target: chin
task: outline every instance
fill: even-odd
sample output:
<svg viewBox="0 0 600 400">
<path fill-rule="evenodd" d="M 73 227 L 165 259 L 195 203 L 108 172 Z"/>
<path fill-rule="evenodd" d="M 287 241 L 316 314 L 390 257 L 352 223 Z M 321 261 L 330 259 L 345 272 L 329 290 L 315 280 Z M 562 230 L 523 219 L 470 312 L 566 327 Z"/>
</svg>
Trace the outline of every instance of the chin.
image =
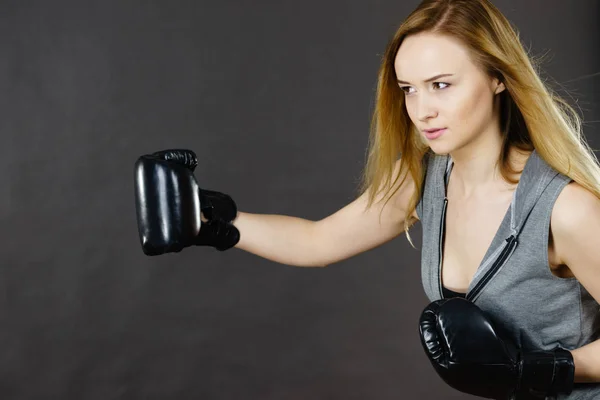
<svg viewBox="0 0 600 400">
<path fill-rule="evenodd" d="M 440 143 L 435 143 L 431 142 L 433 143 L 429 143 L 429 146 L 432 151 L 437 155 L 446 155 L 450 153 L 453 149 L 448 146 L 445 146 Z"/>
</svg>

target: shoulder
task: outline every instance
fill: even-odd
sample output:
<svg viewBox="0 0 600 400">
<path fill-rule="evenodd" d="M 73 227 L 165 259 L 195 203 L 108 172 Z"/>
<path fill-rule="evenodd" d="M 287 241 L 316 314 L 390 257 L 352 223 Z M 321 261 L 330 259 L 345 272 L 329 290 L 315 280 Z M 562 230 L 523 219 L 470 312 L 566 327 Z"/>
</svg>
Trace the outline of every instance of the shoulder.
<svg viewBox="0 0 600 400">
<path fill-rule="evenodd" d="M 565 228 L 574 223 L 581 222 L 583 217 L 588 216 L 588 212 L 595 212 L 600 206 L 600 199 L 587 189 L 576 182 L 572 181 L 565 186 L 557 198 L 552 211 L 552 221 Z"/>
<path fill-rule="evenodd" d="M 600 200 L 591 192 L 579 185 L 571 183 L 567 185 L 559 196 L 552 214 L 552 220 L 556 225 L 553 229 L 553 235 L 558 246 L 556 253 L 562 264 L 567 266 L 574 276 L 587 290 L 597 302 L 600 302 L 600 260 L 597 255 L 600 244 Z"/>
<path fill-rule="evenodd" d="M 559 244 L 562 242 L 567 242 L 575 237 L 593 233 L 598 234 L 597 230 L 598 222 L 600 218 L 600 199 L 591 192 L 576 182 L 573 181 L 565 186 L 557 198 L 554 205 L 551 216 L 551 225 L 552 233 L 556 240 L 558 254 L 562 261 L 565 258 L 560 249 L 566 247 Z"/>
</svg>

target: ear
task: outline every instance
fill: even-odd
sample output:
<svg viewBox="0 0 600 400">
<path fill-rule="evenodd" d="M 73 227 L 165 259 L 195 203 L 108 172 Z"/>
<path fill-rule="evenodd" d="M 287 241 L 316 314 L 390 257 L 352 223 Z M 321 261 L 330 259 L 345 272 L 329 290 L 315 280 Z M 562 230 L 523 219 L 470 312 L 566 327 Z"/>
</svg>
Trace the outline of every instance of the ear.
<svg viewBox="0 0 600 400">
<path fill-rule="evenodd" d="M 493 88 L 495 85 L 494 94 L 498 94 L 504 91 L 506 88 L 503 82 L 496 78 L 493 81 Z"/>
</svg>

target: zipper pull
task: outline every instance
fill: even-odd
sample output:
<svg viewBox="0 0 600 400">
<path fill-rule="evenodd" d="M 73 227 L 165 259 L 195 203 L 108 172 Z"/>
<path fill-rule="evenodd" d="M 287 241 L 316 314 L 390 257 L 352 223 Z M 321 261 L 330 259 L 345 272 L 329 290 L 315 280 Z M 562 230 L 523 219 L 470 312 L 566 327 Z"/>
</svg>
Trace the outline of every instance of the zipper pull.
<svg viewBox="0 0 600 400">
<path fill-rule="evenodd" d="M 508 243 L 516 241 L 516 237 L 514 234 L 505 239 L 506 242 Z"/>
</svg>

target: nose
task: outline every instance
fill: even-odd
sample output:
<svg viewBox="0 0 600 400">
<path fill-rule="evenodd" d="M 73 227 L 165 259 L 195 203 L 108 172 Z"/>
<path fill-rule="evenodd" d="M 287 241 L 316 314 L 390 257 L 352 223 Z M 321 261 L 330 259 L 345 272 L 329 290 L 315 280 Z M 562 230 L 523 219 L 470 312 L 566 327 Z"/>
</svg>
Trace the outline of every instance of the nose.
<svg viewBox="0 0 600 400">
<path fill-rule="evenodd" d="M 421 95 L 417 100 L 417 106 L 416 115 L 418 119 L 422 122 L 424 122 L 436 116 L 438 112 L 433 100 L 426 95 Z"/>
</svg>

